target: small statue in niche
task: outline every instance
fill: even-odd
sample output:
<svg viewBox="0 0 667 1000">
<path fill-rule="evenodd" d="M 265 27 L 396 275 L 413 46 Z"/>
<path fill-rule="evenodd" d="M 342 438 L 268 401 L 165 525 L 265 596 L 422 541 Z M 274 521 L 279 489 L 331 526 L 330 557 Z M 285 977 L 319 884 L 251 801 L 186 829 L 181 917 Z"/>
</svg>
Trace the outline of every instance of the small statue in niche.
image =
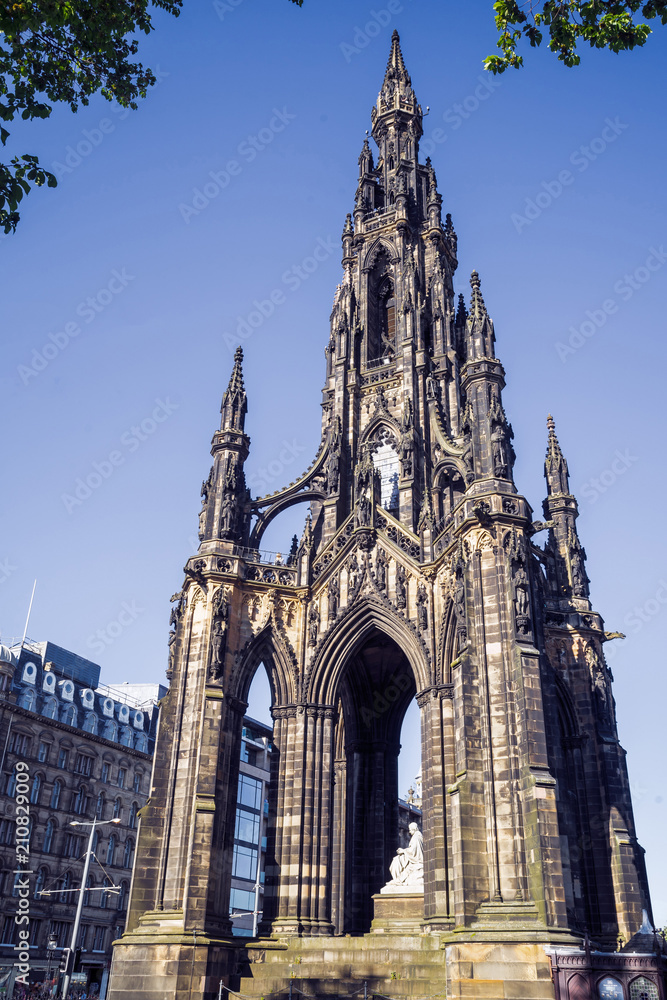
<svg viewBox="0 0 667 1000">
<path fill-rule="evenodd" d="M 397 564 L 396 575 L 396 603 L 398 608 L 402 609 L 406 607 L 407 599 L 407 577 L 405 569 L 401 564 Z"/>
<path fill-rule="evenodd" d="M 362 527 L 369 527 L 371 522 L 371 504 L 369 499 L 364 495 L 362 495 L 359 500 L 357 510 L 358 508 L 358 524 Z"/>
<path fill-rule="evenodd" d="M 470 485 L 474 481 L 475 477 L 473 462 L 473 454 L 472 437 L 471 433 L 467 433 L 464 438 L 463 451 L 461 458 L 465 471 L 465 481 L 466 485 Z"/>
<path fill-rule="evenodd" d="M 236 509 L 236 500 L 232 494 L 226 493 L 223 499 L 222 503 L 220 523 L 220 538 L 230 537 L 233 533 Z"/>
<path fill-rule="evenodd" d="M 494 471 L 494 475 L 499 478 L 508 478 L 508 459 L 504 427 L 496 423 L 491 436 L 492 454 Z"/>
<path fill-rule="evenodd" d="M 352 595 L 356 588 L 359 578 L 359 566 L 355 555 L 352 556 L 348 565 L 348 595 Z"/>
<path fill-rule="evenodd" d="M 525 568 L 522 563 L 519 563 L 515 571 L 514 581 L 515 587 L 515 612 L 517 617 L 529 615 L 529 583 L 527 574 Z"/>
<path fill-rule="evenodd" d="M 312 647 L 317 644 L 320 617 L 318 605 L 315 602 L 311 607 L 308 616 L 308 645 Z"/>
<path fill-rule="evenodd" d="M 376 561 L 376 580 L 378 588 L 384 593 L 386 593 L 387 579 L 387 559 L 383 549 L 378 549 Z"/>
<path fill-rule="evenodd" d="M 211 654 L 209 670 L 209 680 L 218 680 L 223 671 L 227 637 L 227 620 L 229 609 L 229 602 L 222 588 L 219 588 L 214 597 L 212 609 L 213 613 L 213 621 L 211 635 Z"/>
<path fill-rule="evenodd" d="M 421 584 L 418 589 L 417 600 L 417 611 L 418 625 L 421 630 L 426 630 L 428 627 L 428 619 L 427 596 L 425 587 Z"/>
<path fill-rule="evenodd" d="M 329 583 L 328 592 L 328 619 L 330 623 L 336 616 L 338 610 L 339 592 L 339 586 L 337 578 L 333 578 Z"/>
<path fill-rule="evenodd" d="M 396 855 L 390 865 L 391 879 L 381 891 L 386 894 L 395 891 L 415 889 L 416 893 L 424 888 L 423 854 L 423 836 L 416 823 L 409 824 L 410 841 L 407 848 L 398 848 Z"/>
</svg>

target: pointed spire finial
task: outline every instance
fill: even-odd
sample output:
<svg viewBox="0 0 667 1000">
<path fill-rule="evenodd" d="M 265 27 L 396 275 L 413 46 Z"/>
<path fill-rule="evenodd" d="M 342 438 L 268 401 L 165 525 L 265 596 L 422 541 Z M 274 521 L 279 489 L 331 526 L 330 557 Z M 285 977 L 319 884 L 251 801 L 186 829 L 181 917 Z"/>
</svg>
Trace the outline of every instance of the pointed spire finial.
<svg viewBox="0 0 667 1000">
<path fill-rule="evenodd" d="M 221 429 L 228 428 L 243 429 L 245 415 L 247 408 L 247 399 L 244 386 L 242 363 L 244 357 L 242 348 L 238 346 L 234 354 L 234 363 L 228 386 L 223 395 L 221 409 L 222 416 Z"/>
<path fill-rule="evenodd" d="M 481 282 L 477 271 L 473 269 L 470 279 L 470 284 L 472 289 L 471 302 L 471 315 L 476 318 L 481 318 L 487 315 L 486 307 L 484 301 L 481 291 Z"/>
<path fill-rule="evenodd" d="M 555 432 L 555 421 L 550 413 L 547 418 L 548 440 L 544 472 L 547 482 L 549 495 L 558 493 L 569 494 L 569 475 L 567 463 Z"/>
</svg>

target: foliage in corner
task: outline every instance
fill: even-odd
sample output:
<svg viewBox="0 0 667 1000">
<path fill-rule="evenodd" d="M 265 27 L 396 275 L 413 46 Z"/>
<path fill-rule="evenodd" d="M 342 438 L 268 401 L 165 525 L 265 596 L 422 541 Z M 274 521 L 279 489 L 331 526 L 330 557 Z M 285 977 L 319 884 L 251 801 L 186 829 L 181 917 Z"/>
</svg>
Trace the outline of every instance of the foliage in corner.
<svg viewBox="0 0 667 1000">
<path fill-rule="evenodd" d="M 137 102 L 156 81 L 152 71 L 133 61 L 140 45 L 135 33 L 149 34 L 153 28 L 150 8 L 154 6 L 178 17 L 183 0 L 27 0 L 20 2 L 0 3 L 0 121 L 11 122 L 17 117 L 27 120 L 49 117 L 55 103 L 67 103 L 74 113 L 97 92 L 125 107 L 136 108 Z M 36 155 L 14 156 L 9 163 L 0 163 L 0 225 L 6 233 L 15 231 L 19 218 L 19 204 L 32 185 L 56 187 L 56 177 L 40 166 Z M 9 136 L 8 130 L 0 126 L 0 141 L 4 147 Z"/>
<path fill-rule="evenodd" d="M 639 18 L 650 20 L 659 18 L 662 24 L 667 24 L 667 2 L 663 0 L 571 0 L 526 0 L 522 3 L 512 0 L 498 0 L 494 5 L 496 26 L 501 31 L 497 45 L 503 54 L 486 57 L 484 67 L 495 74 L 503 73 L 509 67 L 520 68 L 523 64 L 523 58 L 517 51 L 518 44 L 526 38 L 533 48 L 542 44 L 545 29 L 549 36 L 548 46 L 567 67 L 579 65 L 580 57 L 576 50 L 578 42 L 587 42 L 592 48 L 604 48 L 616 53 L 644 45 L 652 29 Z"/>
</svg>

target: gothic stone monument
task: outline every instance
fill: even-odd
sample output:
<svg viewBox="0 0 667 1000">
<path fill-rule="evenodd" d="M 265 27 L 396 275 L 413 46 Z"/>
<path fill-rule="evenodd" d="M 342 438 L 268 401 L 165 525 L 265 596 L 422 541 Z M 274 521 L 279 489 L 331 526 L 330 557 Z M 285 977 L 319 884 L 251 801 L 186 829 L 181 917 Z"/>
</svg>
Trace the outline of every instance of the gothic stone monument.
<svg viewBox="0 0 667 1000">
<path fill-rule="evenodd" d="M 423 118 L 394 32 L 386 75 L 371 118 L 378 159 L 364 141 L 355 204 L 342 233 L 343 278 L 335 293 L 326 357 L 321 444 L 312 464 L 298 480 L 270 496 L 251 498 L 244 480 L 246 395 L 239 348 L 212 444 L 213 466 L 202 488 L 199 552 L 187 562 L 183 587 L 172 599 L 168 693 L 162 705 L 151 797 L 142 814 L 127 930 L 115 946 L 110 1000 L 214 1000 L 221 980 L 248 997 L 287 992 L 291 978 L 308 994 L 351 993 L 363 985 L 384 995 L 505 998 L 584 999 L 604 976 L 640 983 L 648 999 L 664 998 L 659 959 L 644 942 L 636 953 L 615 952 L 620 937 L 630 948 L 650 907 L 642 850 L 636 840 L 624 751 L 618 741 L 603 621 L 591 605 L 574 497 L 552 419 L 548 420 L 544 521 L 538 521 L 513 482 L 513 433 L 503 407 L 504 372 L 477 273 L 472 271 L 470 303 L 454 293 L 458 241 L 450 215 L 441 220 L 441 200 L 432 163 L 418 161 Z M 232 939 L 229 909 L 241 728 L 252 677 L 261 663 L 269 673 L 275 727 L 263 920 L 255 941 Z M 420 706 L 423 778 L 423 886 L 400 900 L 382 893 L 398 845 L 397 764 L 401 723 L 412 698 Z M 284 562 L 264 562 L 259 550 L 265 527 L 282 511 L 303 501 L 310 504 L 304 533 Z"/>
</svg>

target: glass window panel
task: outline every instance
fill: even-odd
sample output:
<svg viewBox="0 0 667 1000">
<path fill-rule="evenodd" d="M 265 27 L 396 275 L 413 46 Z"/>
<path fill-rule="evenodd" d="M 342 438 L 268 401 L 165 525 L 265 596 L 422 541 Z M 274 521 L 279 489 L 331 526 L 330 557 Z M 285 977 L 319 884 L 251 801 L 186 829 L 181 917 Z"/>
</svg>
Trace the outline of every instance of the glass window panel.
<svg viewBox="0 0 667 1000">
<path fill-rule="evenodd" d="M 257 844 L 259 833 L 259 816 L 244 809 L 238 807 L 236 816 L 235 839 L 247 842 L 253 844 Z"/>
<path fill-rule="evenodd" d="M 238 802 L 243 805 L 259 810 L 262 797 L 262 782 L 244 774 L 239 774 Z"/>
<path fill-rule="evenodd" d="M 254 880 L 256 876 L 257 860 L 257 850 L 237 844 L 234 845 L 233 866 L 233 876 L 250 880 Z"/>
</svg>

